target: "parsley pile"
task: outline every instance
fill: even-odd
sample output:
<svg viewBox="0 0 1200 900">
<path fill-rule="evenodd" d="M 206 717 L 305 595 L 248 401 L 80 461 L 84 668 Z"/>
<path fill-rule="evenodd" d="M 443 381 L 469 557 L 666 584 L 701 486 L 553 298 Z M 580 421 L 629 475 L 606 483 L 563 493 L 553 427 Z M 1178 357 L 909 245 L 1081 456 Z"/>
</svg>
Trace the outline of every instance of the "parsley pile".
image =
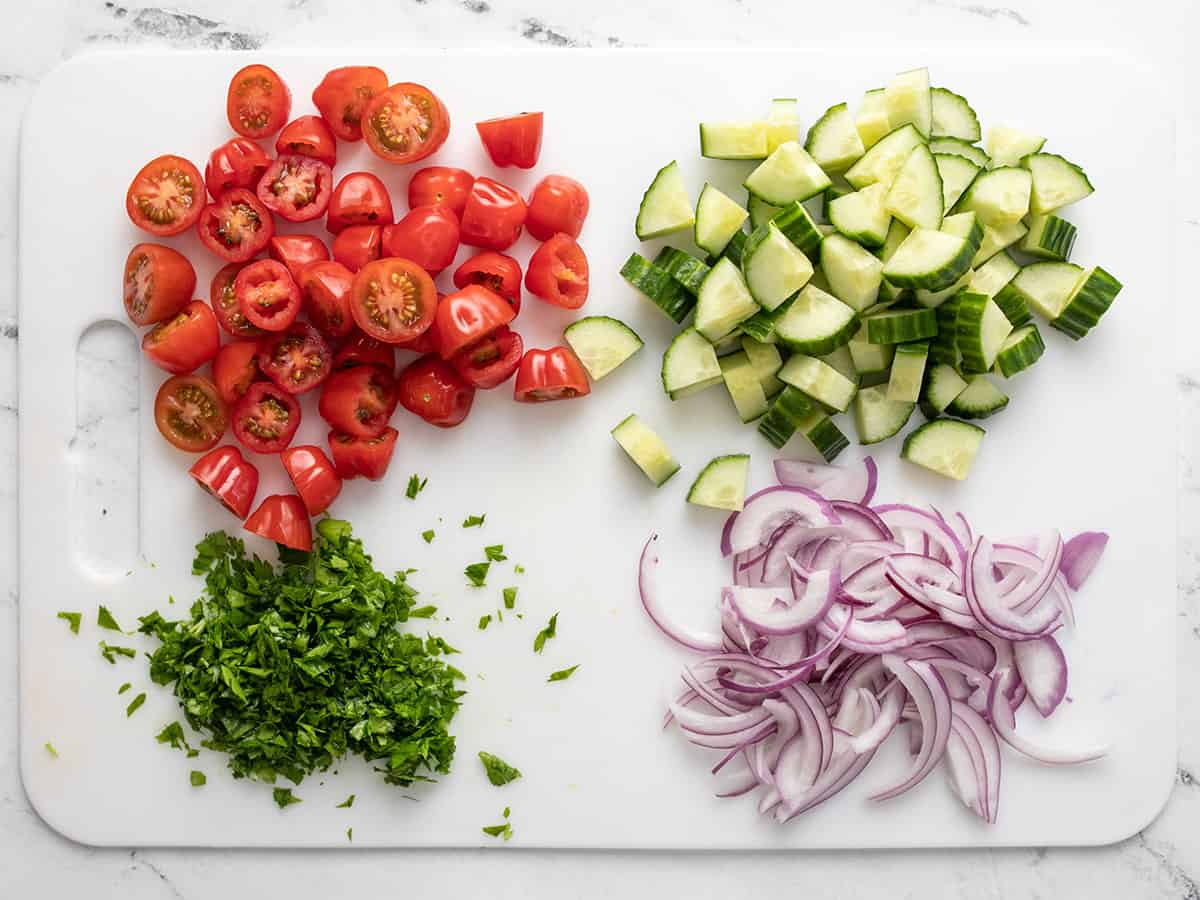
<svg viewBox="0 0 1200 900">
<path fill-rule="evenodd" d="M 246 555 L 243 542 L 222 532 L 210 533 L 198 544 L 193 573 L 206 576 L 203 596 L 192 605 L 189 619 L 168 622 L 158 611 L 141 618 L 141 631 L 162 641 L 150 659 L 150 675 L 157 684 L 171 684 L 190 725 L 205 736 L 202 746 L 227 754 L 232 775 L 273 783 L 279 774 L 299 785 L 304 776 L 327 768 L 347 754 L 358 754 L 377 765 L 387 783 L 404 786 L 450 770 L 456 742 L 447 729 L 464 693 L 455 683 L 463 674 L 440 658 L 453 650 L 436 636 L 424 640 L 397 628 L 416 614 L 432 615 L 432 607 L 414 608 L 416 593 L 401 572 L 390 579 L 376 570 L 346 521 L 327 519 L 318 523 L 312 554 L 280 549 L 280 567 Z M 282 807 L 298 801 L 289 789 L 277 788 L 273 798 Z"/>
</svg>

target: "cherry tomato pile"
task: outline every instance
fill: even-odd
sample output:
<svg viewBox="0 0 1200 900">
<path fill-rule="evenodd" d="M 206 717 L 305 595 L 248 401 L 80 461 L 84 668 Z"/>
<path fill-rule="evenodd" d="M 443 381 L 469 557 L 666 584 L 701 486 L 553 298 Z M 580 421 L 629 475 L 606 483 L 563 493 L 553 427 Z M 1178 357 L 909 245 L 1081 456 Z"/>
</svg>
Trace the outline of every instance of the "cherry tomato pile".
<svg viewBox="0 0 1200 900">
<path fill-rule="evenodd" d="M 155 396 L 155 421 L 164 438 L 180 450 L 202 454 L 189 474 L 253 532 L 295 549 L 311 549 L 311 518 L 330 506 L 347 478 L 382 479 L 400 434 L 390 423 L 398 406 L 443 429 L 461 424 L 470 412 L 476 391 L 497 388 L 515 376 L 514 400 L 536 402 L 581 397 L 590 391 L 584 368 L 568 347 L 527 350 L 513 323 L 522 307 L 522 267 L 507 251 L 526 228 L 540 243 L 524 273 L 525 290 L 551 304 L 575 310 L 588 299 L 588 260 L 577 240 L 588 212 L 589 198 L 581 183 L 562 175 L 545 176 L 527 198 L 498 180 L 434 164 L 414 171 L 407 184 L 407 211 L 398 218 L 387 188 L 373 172 L 357 171 L 334 178 L 339 142 L 363 141 L 385 163 L 412 165 L 436 153 L 449 135 L 450 117 L 443 102 L 423 84 L 390 82 L 379 68 L 354 66 L 330 70 L 311 94 L 318 114 L 291 118 L 292 92 L 276 72 L 263 64 L 239 69 L 228 87 L 226 114 L 235 136 L 211 152 L 203 172 L 182 156 L 162 155 L 143 166 L 127 189 L 126 210 L 133 224 L 157 240 L 195 229 L 203 246 L 225 264 L 212 279 L 207 301 L 195 298 L 196 272 L 184 254 L 159 242 L 138 243 L 126 259 L 123 277 L 125 311 L 135 326 L 148 327 L 141 344 L 148 359 L 170 374 Z M 524 113 L 477 123 L 478 135 L 494 165 L 533 168 L 540 157 L 543 114 Z M 260 473 L 235 444 L 218 445 L 230 427 L 239 445 L 260 454 L 279 454 L 296 494 L 268 496 L 252 513 Z M 328 451 L 316 446 L 290 446 L 302 418 L 299 395 L 318 390 L 317 412 L 329 424 Z M 309 233 L 276 234 L 276 223 L 321 222 L 330 237 Z M 396 373 L 396 348 L 420 354 Z M 456 290 L 443 297 L 434 280 L 445 271 Z M 461 244 L 479 251 L 451 271 Z M 275 137 L 273 156 L 260 142 Z M 211 377 L 197 371 L 211 363 Z"/>
</svg>

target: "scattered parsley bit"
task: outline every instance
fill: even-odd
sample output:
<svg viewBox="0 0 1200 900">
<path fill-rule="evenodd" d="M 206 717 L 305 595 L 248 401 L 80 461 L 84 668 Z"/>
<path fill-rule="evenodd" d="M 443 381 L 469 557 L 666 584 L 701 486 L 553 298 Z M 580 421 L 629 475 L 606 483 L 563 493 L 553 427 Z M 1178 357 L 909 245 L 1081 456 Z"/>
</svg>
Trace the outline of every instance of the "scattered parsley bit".
<svg viewBox="0 0 1200 900">
<path fill-rule="evenodd" d="M 127 682 L 119 687 L 118 691 L 118 695 L 122 695 L 132 687 L 131 683 Z"/>
<path fill-rule="evenodd" d="M 356 795 L 351 793 L 344 801 L 338 804 L 335 808 L 351 808 L 354 803 Z"/>
<path fill-rule="evenodd" d="M 79 633 L 82 617 L 82 613 L 76 612 L 61 611 L 57 613 L 57 618 L 65 620 L 69 625 L 70 630 L 74 635 Z"/>
<path fill-rule="evenodd" d="M 503 614 L 502 610 L 498 609 L 496 611 L 496 618 L 498 622 L 503 622 Z"/>
<path fill-rule="evenodd" d="M 524 566 L 517 563 L 514 567 L 514 574 L 524 574 L 525 570 Z"/>
<path fill-rule="evenodd" d="M 187 740 L 182 726 L 178 721 L 174 721 L 162 729 L 156 737 L 156 740 L 160 743 L 168 744 L 174 749 L 192 750 Z"/>
<path fill-rule="evenodd" d="M 577 664 L 568 668 L 553 672 L 548 679 L 548 683 L 567 680 L 580 666 Z"/>
<path fill-rule="evenodd" d="M 487 576 L 490 566 L 490 562 L 481 562 L 468 565 L 463 572 L 474 587 L 481 587 L 485 585 Z"/>
<path fill-rule="evenodd" d="M 348 842 L 352 842 L 353 838 L 353 828 L 347 828 L 346 834 Z"/>
<path fill-rule="evenodd" d="M 115 664 L 117 655 L 129 658 L 136 658 L 136 652 L 134 649 L 125 647 L 110 645 L 103 641 L 98 644 L 102 657 L 111 664 Z"/>
<path fill-rule="evenodd" d="M 421 536 L 427 544 L 431 544 L 434 539 L 435 535 L 435 531 L 432 529 L 421 532 Z"/>
<path fill-rule="evenodd" d="M 484 524 L 486 518 L 486 514 L 477 516 L 473 515 L 468 516 L 462 523 L 462 528 L 479 527 Z"/>
<path fill-rule="evenodd" d="M 120 632 L 123 631 L 107 607 L 101 605 L 98 610 L 97 621 L 99 627 Z"/>
<path fill-rule="evenodd" d="M 485 554 L 488 560 L 493 561 L 504 561 L 508 558 L 504 553 L 504 548 L 502 544 L 485 546 Z"/>
<path fill-rule="evenodd" d="M 556 626 L 558 613 L 557 612 L 550 617 L 547 626 L 540 631 L 535 638 L 533 648 L 535 653 L 541 653 L 547 640 L 554 638 L 556 635 Z"/>
<path fill-rule="evenodd" d="M 503 592 L 504 608 L 512 610 L 515 606 L 515 604 L 518 593 L 518 588 L 514 586 L 503 588 Z"/>
<path fill-rule="evenodd" d="M 512 835 L 512 829 L 510 823 L 506 822 L 499 825 L 486 826 L 482 828 L 482 832 L 487 835 L 493 837 L 501 837 L 506 841 L 510 840 Z"/>
<path fill-rule="evenodd" d="M 521 772 L 498 757 L 484 751 L 479 751 L 478 756 L 484 767 L 490 782 L 495 786 L 503 786 L 521 777 Z"/>
<path fill-rule="evenodd" d="M 273 800 L 280 809 L 284 809 L 288 806 L 302 802 L 301 798 L 295 797 L 291 788 L 274 788 L 272 792 Z"/>
<path fill-rule="evenodd" d="M 127 717 L 131 717 L 146 701 L 146 694 L 143 692 L 135 696 L 135 698 L 127 705 L 126 712 Z"/>
<path fill-rule="evenodd" d="M 510 808 L 506 806 L 503 810 L 502 813 L 503 818 L 508 819 L 510 816 Z"/>
<path fill-rule="evenodd" d="M 409 612 L 409 619 L 420 618 L 432 618 L 437 611 L 437 607 L 432 605 L 413 608 Z"/>
<path fill-rule="evenodd" d="M 492 617 L 489 613 L 488 615 L 481 616 L 478 622 L 478 630 L 485 630 L 492 621 Z"/>
<path fill-rule="evenodd" d="M 190 773 L 190 782 L 193 787 L 205 786 L 207 780 L 205 773 L 198 770 L 192 770 Z"/>
<path fill-rule="evenodd" d="M 58 752 L 51 742 L 45 742 L 44 747 L 47 752 L 52 758 L 57 759 L 59 756 Z"/>
<path fill-rule="evenodd" d="M 409 479 L 406 490 L 406 496 L 410 499 L 415 499 L 420 492 L 424 489 L 428 481 L 428 478 L 422 478 L 416 474 L 412 474 Z"/>
</svg>

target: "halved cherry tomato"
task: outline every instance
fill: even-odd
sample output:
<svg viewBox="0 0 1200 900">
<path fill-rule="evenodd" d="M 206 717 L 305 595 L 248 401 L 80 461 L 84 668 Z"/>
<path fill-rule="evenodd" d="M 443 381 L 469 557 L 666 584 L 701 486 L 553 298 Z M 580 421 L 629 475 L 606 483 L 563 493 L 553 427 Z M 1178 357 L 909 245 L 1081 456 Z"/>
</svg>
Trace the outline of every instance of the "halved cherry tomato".
<svg viewBox="0 0 1200 900">
<path fill-rule="evenodd" d="M 412 83 L 396 83 L 374 96 L 364 110 L 361 122 L 363 135 L 369 148 L 378 156 L 388 162 L 403 164 L 416 162 L 434 153 L 445 141 L 450 129 L 449 114 L 439 98 L 423 85 Z"/>
<path fill-rule="evenodd" d="M 428 354 L 413 362 L 400 371 L 397 379 L 398 401 L 406 409 L 433 425 L 444 428 L 457 426 L 467 417 L 475 396 L 475 390 L 451 365 L 434 354 Z"/>
<path fill-rule="evenodd" d="M 333 369 L 337 371 L 363 365 L 380 366 L 390 375 L 395 371 L 395 354 L 393 346 L 376 340 L 356 330 L 337 352 L 333 361 Z"/>
<path fill-rule="evenodd" d="M 197 223 L 198 234 L 203 244 L 216 255 L 228 262 L 245 262 L 264 248 L 274 233 L 274 221 L 269 211 L 249 189 L 235 188 L 226 192 L 217 200 L 205 208 Z"/>
<path fill-rule="evenodd" d="M 439 342 L 437 337 L 436 316 L 435 310 L 435 319 L 429 328 L 414 339 L 395 345 L 396 349 L 414 352 L 418 354 L 434 353 L 438 352 Z M 439 306 L 443 297 L 439 294 L 438 302 Z"/>
<path fill-rule="evenodd" d="M 241 312 L 250 323 L 266 331 L 278 332 L 287 329 L 297 317 L 301 306 L 301 295 L 296 283 L 282 263 L 269 259 L 255 261 L 239 271 L 235 278 L 234 289 Z"/>
<path fill-rule="evenodd" d="M 249 388 L 252 383 L 262 376 L 257 362 L 258 342 L 253 340 L 239 340 L 223 345 L 218 351 L 212 362 L 213 378 L 222 399 L 228 406 L 233 407 Z"/>
<path fill-rule="evenodd" d="M 294 495 L 273 495 L 266 498 L 255 511 L 244 521 L 243 529 L 296 551 L 310 552 L 312 548 L 312 538 L 310 518 L 302 500 Z"/>
<path fill-rule="evenodd" d="M 513 308 L 500 296 L 478 284 L 472 284 L 443 298 L 437 308 L 436 324 L 439 343 L 438 350 L 442 358 L 448 360 L 463 348 L 480 340 L 499 328 L 511 322 L 515 315 Z"/>
<path fill-rule="evenodd" d="M 475 177 L 463 169 L 440 166 L 430 166 L 418 170 L 409 181 L 408 190 L 408 204 L 411 210 L 419 206 L 436 205 L 444 206 L 452 211 L 456 217 L 461 217 L 469 193 Z"/>
<path fill-rule="evenodd" d="M 519 313 L 521 306 L 521 283 L 522 275 L 520 266 L 515 259 L 510 256 L 492 251 L 485 251 L 469 258 L 456 269 L 453 275 L 453 282 L 456 288 L 463 288 L 470 284 L 479 284 L 498 294 L 510 303 L 515 313 Z"/>
<path fill-rule="evenodd" d="M 590 386 L 581 363 L 569 348 L 558 346 L 548 350 L 534 349 L 527 352 L 521 362 L 514 389 L 514 399 L 518 402 L 533 403 L 576 398 L 590 393 Z"/>
<path fill-rule="evenodd" d="M 523 353 L 523 342 L 521 336 L 503 325 L 491 334 L 457 353 L 451 361 L 455 368 L 465 380 L 477 389 L 490 389 L 498 386 L 509 379 L 516 371 L 521 362 Z"/>
<path fill-rule="evenodd" d="M 582 249 L 570 235 L 560 233 L 555 235 L 537 249 L 530 260 L 525 279 L 526 288 L 535 295 L 555 305 L 570 309 L 580 308 L 587 300 L 589 285 L 589 268 L 587 259 Z"/>
<path fill-rule="evenodd" d="M 539 240 L 544 241 L 561 232 L 577 238 L 581 231 L 588 212 L 590 203 L 587 191 L 578 181 L 562 175 L 548 175 L 538 183 L 530 196 L 525 224 L 531 235 Z"/>
<path fill-rule="evenodd" d="M 219 325 L 227 333 L 236 338 L 247 338 L 262 335 L 263 331 L 254 325 L 242 314 L 235 290 L 236 275 L 249 263 L 230 263 L 218 270 L 212 280 L 210 287 L 210 302 Z"/>
<path fill-rule="evenodd" d="M 259 199 L 266 207 L 284 219 L 295 222 L 310 221 L 323 215 L 328 207 L 332 193 L 332 171 L 325 162 L 311 157 L 296 155 L 281 155 L 272 164 L 259 181 L 256 192 Z"/>
<path fill-rule="evenodd" d="M 259 342 L 258 365 L 261 371 L 280 388 L 291 394 L 301 394 L 314 389 L 325 381 L 332 370 L 332 354 L 326 341 L 317 330 L 307 323 L 295 323 L 287 331 L 266 337 Z"/>
<path fill-rule="evenodd" d="M 543 127 L 543 114 L 539 112 L 527 113 L 491 119 L 476 123 L 476 128 L 483 144 L 494 164 L 500 167 L 515 166 L 525 169 L 534 168 L 540 155 Z"/>
<path fill-rule="evenodd" d="M 300 424 L 301 410 L 299 403 L 294 397 L 271 382 L 260 381 L 252 384 L 233 409 L 231 419 L 235 437 L 248 449 L 261 453 L 277 453 L 288 446 Z"/>
<path fill-rule="evenodd" d="M 300 155 L 314 158 L 323 162 L 332 169 L 336 163 L 336 139 L 328 124 L 319 116 L 305 115 L 291 121 L 282 130 L 276 140 L 275 147 L 277 155 Z"/>
<path fill-rule="evenodd" d="M 291 106 L 291 95 L 286 85 L 274 70 L 264 65 L 254 64 L 241 69 L 232 77 L 227 96 L 227 118 L 234 131 L 247 138 L 260 139 L 279 131 L 288 119 Z"/>
<path fill-rule="evenodd" d="M 153 363 L 164 370 L 176 375 L 191 372 L 214 357 L 219 347 L 219 329 L 211 308 L 201 300 L 193 300 L 173 317 L 158 324 L 144 335 L 141 348 Z"/>
<path fill-rule="evenodd" d="M 351 310 L 357 326 L 369 336 L 388 343 L 402 343 L 413 339 L 429 328 L 434 319 L 438 304 L 437 291 L 432 279 L 427 272 L 414 262 L 400 258 L 385 258 L 368 263 L 356 274 L 351 293 Z"/>
<path fill-rule="evenodd" d="M 181 375 L 169 378 L 161 385 L 156 395 L 154 411 L 156 425 L 164 438 L 178 449 L 195 453 L 209 450 L 219 442 L 227 429 L 228 415 L 226 407 L 211 380 L 199 375 Z"/>
<path fill-rule="evenodd" d="M 186 257 L 172 248 L 152 243 L 139 243 L 132 248 L 125 263 L 123 278 L 123 297 L 125 309 L 130 321 L 139 326 L 155 324 L 171 317 L 185 307 L 193 295 L 196 281 L 196 272 Z"/>
<path fill-rule="evenodd" d="M 129 218 L 136 227 L 159 237 L 175 235 L 185 231 L 197 221 L 205 207 L 206 197 L 199 171 L 191 162 L 179 156 L 163 155 L 149 162 L 138 172 L 127 190 L 126 208 Z"/>
<path fill-rule="evenodd" d="M 341 491 L 342 481 L 328 457 L 318 446 L 302 445 L 284 450 L 281 454 L 283 465 L 306 509 L 309 516 L 317 516 L 328 508 Z"/>
<path fill-rule="evenodd" d="M 396 429 L 389 427 L 379 436 L 372 438 L 359 438 L 331 431 L 328 440 L 335 470 L 340 477 L 347 480 L 362 476 L 375 482 L 383 478 L 388 468 L 394 451 L 398 433 Z"/>
<path fill-rule="evenodd" d="M 335 135 L 342 140 L 353 142 L 362 139 L 361 119 L 366 105 L 374 95 L 387 89 L 388 83 L 386 73 L 375 67 L 361 66 L 335 68 L 327 73 L 312 94 L 312 101 Z"/>
<path fill-rule="evenodd" d="M 334 189 L 329 202 L 326 229 L 335 234 L 350 226 L 361 225 L 387 225 L 393 222 L 393 208 L 387 188 L 377 176 L 368 172 L 352 172 L 341 178 Z"/>
<path fill-rule="evenodd" d="M 246 519 L 258 487 L 259 475 L 257 468 L 251 463 L 246 461 L 236 446 L 226 445 L 215 449 L 203 456 L 188 470 L 194 480 L 228 510 L 240 519 Z"/>
<path fill-rule="evenodd" d="M 209 194 L 216 201 L 225 191 L 237 188 L 254 189 L 272 161 L 270 156 L 255 142 L 243 137 L 235 137 L 213 150 L 205 168 L 205 182 Z"/>
<path fill-rule="evenodd" d="M 318 406 L 319 413 L 334 429 L 356 437 L 376 437 L 385 429 L 397 405 L 396 383 L 390 373 L 377 366 L 357 366 L 333 374 L 323 387 Z"/>
<path fill-rule="evenodd" d="M 413 209 L 394 225 L 384 226 L 382 233 L 382 255 L 409 259 L 421 266 L 434 277 L 452 263 L 459 247 L 459 221 L 450 209 L 440 206 L 422 206 Z"/>
<path fill-rule="evenodd" d="M 268 253 L 269 257 L 284 264 L 293 279 L 299 281 L 301 271 L 311 263 L 330 260 L 329 250 L 320 238 L 309 234 L 296 234 L 282 235 L 276 234 L 268 244 Z"/>
<path fill-rule="evenodd" d="M 379 258 L 382 244 L 382 230 L 381 226 L 355 225 L 346 228 L 336 235 L 332 245 L 332 255 L 334 260 L 345 266 L 352 272 L 356 272 L 368 263 Z"/>
<path fill-rule="evenodd" d="M 316 261 L 304 267 L 296 279 L 302 296 L 303 308 L 312 324 L 324 334 L 330 337 L 344 337 L 354 329 L 354 322 L 350 312 L 349 297 L 355 274 L 337 261 Z"/>
<path fill-rule="evenodd" d="M 519 193 L 505 185 L 486 177 L 479 177 L 474 182 L 461 217 L 461 243 L 502 252 L 519 238 L 526 215 L 526 206 Z"/>
</svg>

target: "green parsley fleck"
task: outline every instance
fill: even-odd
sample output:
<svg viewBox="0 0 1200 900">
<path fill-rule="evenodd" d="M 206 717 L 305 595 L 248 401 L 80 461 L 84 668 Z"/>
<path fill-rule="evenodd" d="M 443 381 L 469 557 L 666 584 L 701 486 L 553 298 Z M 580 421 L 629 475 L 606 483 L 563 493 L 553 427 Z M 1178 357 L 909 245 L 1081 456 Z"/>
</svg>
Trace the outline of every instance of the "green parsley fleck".
<svg viewBox="0 0 1200 900">
<path fill-rule="evenodd" d="M 462 528 L 479 527 L 484 524 L 486 518 L 486 514 L 482 515 L 470 515 L 462 522 Z"/>
<path fill-rule="evenodd" d="M 435 531 L 432 529 L 422 531 L 421 536 L 425 542 L 425 543 L 430 544 L 433 542 L 435 535 Z"/>
<path fill-rule="evenodd" d="M 353 828 L 351 827 L 346 830 L 347 841 L 352 842 L 353 838 Z"/>
<path fill-rule="evenodd" d="M 492 620 L 492 616 L 489 614 L 480 617 L 478 621 L 478 629 L 482 631 L 486 629 Z"/>
<path fill-rule="evenodd" d="M 302 802 L 301 798 L 295 796 L 291 788 L 273 788 L 272 795 L 275 803 L 280 809 L 284 809 L 288 806 Z"/>
<path fill-rule="evenodd" d="M 191 751 L 192 749 L 186 738 L 182 725 L 178 721 L 174 721 L 162 729 L 156 737 L 156 740 L 160 743 L 168 744 L 174 749 L 179 749 Z"/>
<path fill-rule="evenodd" d="M 517 563 L 514 567 L 514 574 L 524 574 L 525 570 L 524 566 Z"/>
<path fill-rule="evenodd" d="M 136 658 L 136 652 L 134 649 L 125 647 L 110 645 L 103 641 L 98 644 L 102 657 L 111 664 L 115 664 L 117 655 L 129 658 Z"/>
<path fill-rule="evenodd" d="M 59 756 L 58 752 L 51 742 L 45 742 L 44 747 L 47 752 L 52 758 L 57 759 Z"/>
<path fill-rule="evenodd" d="M 549 683 L 567 680 L 580 666 L 577 664 L 568 668 L 553 672 L 549 677 L 547 681 Z"/>
<path fill-rule="evenodd" d="M 501 837 L 506 841 L 510 840 L 512 835 L 512 829 L 510 824 L 506 822 L 499 825 L 486 826 L 482 828 L 482 832 L 487 835 L 493 837 Z"/>
<path fill-rule="evenodd" d="M 351 793 L 345 800 L 337 805 L 336 808 L 351 808 L 354 803 L 356 795 Z"/>
<path fill-rule="evenodd" d="M 132 687 L 131 683 L 127 682 L 122 684 L 118 690 L 118 695 L 122 695 Z"/>
<path fill-rule="evenodd" d="M 504 561 L 508 558 L 504 553 L 504 548 L 502 544 L 485 546 L 485 554 L 488 560 L 493 561 Z"/>
<path fill-rule="evenodd" d="M 131 717 L 146 701 L 146 694 L 143 692 L 137 695 L 128 705 L 126 709 L 126 713 L 127 717 Z"/>
<path fill-rule="evenodd" d="M 485 751 L 481 751 L 477 754 L 485 769 L 488 778 L 493 786 L 503 786 L 521 777 L 521 772 L 498 757 Z"/>
<path fill-rule="evenodd" d="M 512 610 L 515 606 L 515 604 L 518 593 L 518 588 L 514 586 L 503 588 L 503 592 L 504 608 Z"/>
<path fill-rule="evenodd" d="M 556 626 L 558 613 L 557 612 L 550 617 L 547 626 L 540 631 L 535 638 L 533 648 L 535 653 L 541 653 L 547 640 L 554 638 L 556 635 Z"/>
<path fill-rule="evenodd" d="M 487 576 L 490 566 L 490 562 L 481 562 L 468 565 L 463 572 L 474 587 L 481 587 L 485 585 Z"/>
<path fill-rule="evenodd" d="M 413 608 L 409 612 L 409 619 L 422 618 L 432 618 L 437 611 L 437 607 L 432 605 Z"/>
<path fill-rule="evenodd" d="M 107 607 L 101 605 L 98 610 L 97 623 L 101 628 L 117 631 L 123 631 Z"/>
<path fill-rule="evenodd" d="M 422 478 L 416 474 L 412 474 L 409 479 L 406 490 L 406 496 L 410 499 L 415 499 L 418 495 L 425 487 L 429 478 Z"/>
<path fill-rule="evenodd" d="M 502 813 L 503 818 L 508 819 L 510 816 L 510 808 L 506 806 L 503 810 Z"/>
<path fill-rule="evenodd" d="M 204 772 L 197 770 L 192 770 L 190 773 L 190 782 L 193 787 L 205 786 L 207 780 Z"/>
<path fill-rule="evenodd" d="M 76 612 L 61 611 L 57 613 L 57 618 L 65 620 L 69 625 L 70 630 L 74 635 L 79 633 L 82 617 L 82 613 Z"/>
</svg>

